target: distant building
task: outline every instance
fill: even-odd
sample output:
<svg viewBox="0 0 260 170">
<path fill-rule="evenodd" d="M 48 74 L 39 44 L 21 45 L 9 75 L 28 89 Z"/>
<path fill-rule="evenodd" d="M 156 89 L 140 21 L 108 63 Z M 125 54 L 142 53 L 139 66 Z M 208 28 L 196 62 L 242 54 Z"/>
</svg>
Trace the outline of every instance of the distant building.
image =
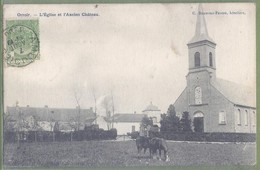
<svg viewBox="0 0 260 170">
<path fill-rule="evenodd" d="M 215 51 L 216 43 L 210 38 L 208 34 L 204 15 L 198 15 L 197 19 L 195 35 L 188 44 L 189 58 L 189 71 L 186 77 L 187 81 L 187 85 L 181 94 L 177 99 L 174 104 L 177 113 L 182 113 L 185 111 L 189 112 L 193 122 L 194 130 L 201 132 L 227 132 L 256 133 L 256 93 L 254 89 L 242 86 L 216 77 L 216 59 Z M 202 12 L 202 8 L 200 4 L 199 11 Z M 236 49 L 240 51 L 244 49 Z"/>
<path fill-rule="evenodd" d="M 120 135 L 127 135 L 127 133 L 136 132 L 134 131 L 139 131 L 140 125 L 140 124 L 142 120 L 145 115 L 145 114 L 127 113 L 117 113 L 111 118 L 111 122 L 112 122 L 114 128 L 117 129 L 117 134 Z"/>
<path fill-rule="evenodd" d="M 56 125 L 57 130 L 66 132 L 73 131 L 78 128 L 78 130 L 83 130 L 86 125 L 90 125 L 95 119 L 95 115 L 92 108 L 88 109 L 68 108 L 50 108 L 47 106 L 41 108 L 39 107 L 29 107 L 31 106 L 23 107 L 18 106 L 14 107 L 7 107 L 6 112 L 7 121 L 9 125 L 7 126 L 8 130 L 14 130 L 18 128 L 22 131 L 35 130 L 49 131 L 53 131 Z"/>
<path fill-rule="evenodd" d="M 117 129 L 118 136 L 119 135 L 127 135 L 127 133 L 135 132 L 140 130 L 140 126 L 143 118 L 146 116 L 152 119 L 153 120 L 153 124 L 159 125 L 160 124 L 161 110 L 156 106 L 152 104 L 152 102 L 144 109 L 142 114 L 139 114 L 135 112 L 133 113 L 118 113 L 113 116 L 108 120 L 105 121 L 109 122 L 110 121 L 111 128 L 113 128 Z"/>
<path fill-rule="evenodd" d="M 152 118 L 153 122 L 153 124 L 160 125 L 161 114 L 161 110 L 151 102 L 150 105 L 148 105 L 145 109 L 145 110 L 141 111 L 144 113 L 142 114 L 146 114 L 148 117 Z"/>
</svg>

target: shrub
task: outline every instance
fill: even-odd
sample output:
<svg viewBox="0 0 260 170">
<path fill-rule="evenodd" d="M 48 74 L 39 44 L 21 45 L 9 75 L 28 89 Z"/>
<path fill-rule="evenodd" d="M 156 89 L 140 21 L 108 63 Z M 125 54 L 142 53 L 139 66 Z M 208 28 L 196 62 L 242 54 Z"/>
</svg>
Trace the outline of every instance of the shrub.
<svg viewBox="0 0 260 170">
<path fill-rule="evenodd" d="M 139 136 L 139 132 L 137 131 L 133 132 L 126 134 L 132 138 L 130 139 L 135 139 Z"/>
</svg>

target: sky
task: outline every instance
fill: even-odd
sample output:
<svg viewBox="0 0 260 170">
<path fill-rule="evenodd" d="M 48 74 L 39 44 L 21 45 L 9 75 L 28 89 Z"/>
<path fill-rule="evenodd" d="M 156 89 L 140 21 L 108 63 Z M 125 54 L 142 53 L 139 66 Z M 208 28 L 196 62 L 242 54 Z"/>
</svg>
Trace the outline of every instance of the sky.
<svg viewBox="0 0 260 170">
<path fill-rule="evenodd" d="M 94 107 L 94 94 L 97 99 L 97 110 L 100 115 L 104 114 L 103 102 L 106 97 L 113 94 L 115 113 L 140 113 L 152 102 L 161 109 L 163 113 L 167 111 L 169 105 L 174 103 L 186 86 L 186 76 L 188 72 L 188 51 L 187 44 L 194 35 L 197 16 L 192 13 L 197 12 L 198 4 L 187 4 L 109 4 L 67 5 L 4 5 L 4 19 L 28 19 L 28 17 L 17 17 L 17 13 L 23 14 L 28 13 L 39 20 L 40 59 L 22 68 L 4 66 L 4 106 L 14 106 L 18 100 L 20 106 L 42 107 L 46 106 L 58 108 L 76 108 L 75 93 L 82 108 Z M 217 43 L 216 50 L 216 71 L 217 77 L 255 88 L 255 57 L 255 7 L 254 3 L 217 4 L 203 4 L 204 12 L 226 11 L 245 12 L 241 15 L 205 15 L 209 36 Z M 38 13 L 51 13 L 98 13 L 99 16 L 42 17 Z"/>
</svg>

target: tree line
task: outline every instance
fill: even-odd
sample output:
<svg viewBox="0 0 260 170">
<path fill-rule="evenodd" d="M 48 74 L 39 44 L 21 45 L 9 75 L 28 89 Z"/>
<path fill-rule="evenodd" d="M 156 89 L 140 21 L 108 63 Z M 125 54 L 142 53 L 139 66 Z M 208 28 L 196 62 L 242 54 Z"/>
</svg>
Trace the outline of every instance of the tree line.
<svg viewBox="0 0 260 170">
<path fill-rule="evenodd" d="M 162 114 L 161 116 L 161 120 L 160 122 L 161 126 L 160 130 L 161 132 L 165 132 L 169 131 L 173 133 L 178 133 L 182 132 L 185 133 L 192 132 L 192 122 L 189 115 L 189 112 L 186 111 L 182 113 L 182 115 L 180 119 L 176 114 L 175 108 L 174 105 L 170 105 L 166 114 Z M 196 129 L 195 130 L 196 132 Z"/>
<path fill-rule="evenodd" d="M 161 125 L 160 130 L 163 134 L 163 132 L 180 133 L 185 133 L 192 132 L 192 122 L 189 115 L 189 112 L 185 111 L 185 113 L 184 111 L 181 118 L 177 116 L 174 105 L 170 105 L 168 109 L 167 113 L 161 114 L 161 118 L 160 125 Z M 146 127 L 149 125 L 154 127 L 152 119 L 147 116 L 145 116 L 142 120 L 141 125 L 142 123 L 142 126 Z"/>
</svg>

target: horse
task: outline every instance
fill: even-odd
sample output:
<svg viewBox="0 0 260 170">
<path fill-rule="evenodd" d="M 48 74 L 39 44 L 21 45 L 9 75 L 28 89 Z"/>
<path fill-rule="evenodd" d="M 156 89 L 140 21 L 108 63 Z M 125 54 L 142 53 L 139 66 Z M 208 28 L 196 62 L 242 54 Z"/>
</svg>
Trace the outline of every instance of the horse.
<svg viewBox="0 0 260 170">
<path fill-rule="evenodd" d="M 157 150 L 159 150 L 159 154 L 160 158 L 159 158 L 161 161 L 161 152 L 163 149 L 164 153 L 164 157 L 166 162 L 168 162 L 170 160 L 168 154 L 168 147 L 165 139 L 156 137 L 155 137 L 151 139 L 149 143 L 151 154 L 150 152 L 152 158 L 153 157 L 154 159 L 154 154 L 157 154 Z"/>
<path fill-rule="evenodd" d="M 150 157 L 151 155 L 150 145 L 149 138 L 142 136 L 138 136 L 136 139 L 136 144 L 138 152 L 138 158 L 140 158 L 140 154 L 143 148 L 144 150 L 144 154 L 145 154 L 147 149 L 149 148 L 150 153 Z"/>
</svg>

